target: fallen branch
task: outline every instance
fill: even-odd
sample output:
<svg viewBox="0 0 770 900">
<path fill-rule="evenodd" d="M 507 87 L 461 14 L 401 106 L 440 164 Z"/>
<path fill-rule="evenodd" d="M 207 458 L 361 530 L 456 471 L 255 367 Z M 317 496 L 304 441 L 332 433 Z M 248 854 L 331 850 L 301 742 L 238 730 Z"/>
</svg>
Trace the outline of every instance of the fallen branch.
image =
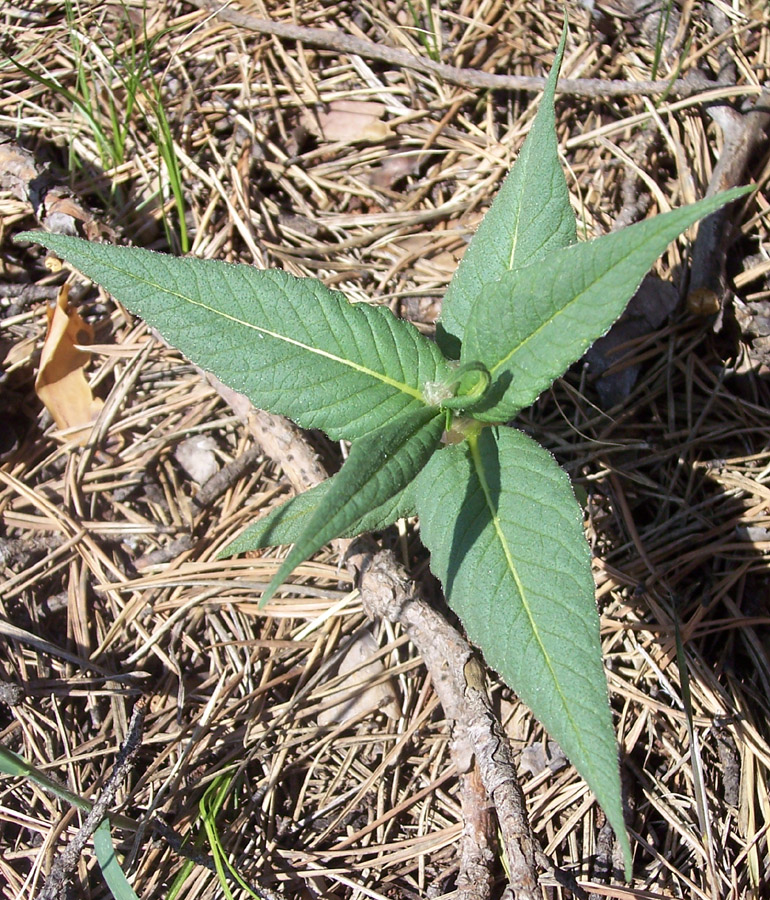
<svg viewBox="0 0 770 900">
<path fill-rule="evenodd" d="M 380 550 L 364 537 L 354 541 L 339 539 L 333 542 L 354 578 L 359 581 L 362 605 L 369 618 L 384 617 L 400 623 L 417 648 L 429 672 L 445 714 L 452 727 L 451 753 L 460 775 L 460 789 L 464 826 L 458 880 L 458 897 L 462 900 L 485 900 L 490 894 L 496 856 L 494 823 L 487 809 L 488 801 L 474 779 L 472 761 L 474 755 L 486 794 L 494 803 L 510 869 L 510 880 L 518 900 L 534 900 L 539 897 L 535 845 L 506 737 L 483 688 L 483 671 L 466 639 L 419 595 L 419 590 L 389 552 Z M 300 429 L 287 419 L 255 409 L 248 399 L 207 374 L 208 380 L 243 421 L 265 453 L 278 463 L 297 490 L 313 487 L 328 476 Z"/>
<path fill-rule="evenodd" d="M 517 900 L 535 900 L 540 897 L 535 861 L 535 844 L 507 738 L 493 710 L 486 691 L 484 671 L 467 641 L 442 615 L 428 604 L 389 551 L 373 552 L 360 540 L 354 544 L 348 557 L 348 567 L 359 573 L 362 602 L 367 613 L 400 623 L 418 650 L 431 676 L 442 707 L 453 727 L 452 753 L 460 772 L 469 771 L 473 754 L 483 784 L 494 805 L 508 862 L 510 885 Z M 465 896 L 479 896 L 478 865 L 489 858 L 488 835 L 484 841 L 477 834 L 478 853 L 463 848 L 463 858 L 472 863 L 472 870 L 460 873 L 458 888 L 467 892 Z M 478 809 L 471 809 L 471 815 L 478 820 Z M 472 837 L 466 828 L 464 838 Z"/>
<path fill-rule="evenodd" d="M 437 77 L 446 82 L 470 89 L 541 92 L 547 80 L 543 77 L 493 74 L 474 69 L 462 68 L 415 56 L 408 52 L 356 37 L 337 30 L 319 29 L 262 19 L 207 0 L 188 0 L 192 5 L 209 12 L 221 20 L 242 28 L 319 48 L 381 61 Z M 664 94 L 679 97 L 689 97 L 700 89 L 685 79 L 670 81 L 634 81 L 591 79 L 559 79 L 558 92 L 567 95 L 602 99 L 621 96 L 659 96 Z"/>
<path fill-rule="evenodd" d="M 55 859 L 48 877 L 39 895 L 37 900 L 56 900 L 67 895 L 67 884 L 76 868 L 81 854 L 86 844 L 102 821 L 107 817 L 113 804 L 119 787 L 125 778 L 140 747 L 147 699 L 142 697 L 135 704 L 129 724 L 127 734 L 109 778 L 82 825 L 67 845 Z"/>
</svg>

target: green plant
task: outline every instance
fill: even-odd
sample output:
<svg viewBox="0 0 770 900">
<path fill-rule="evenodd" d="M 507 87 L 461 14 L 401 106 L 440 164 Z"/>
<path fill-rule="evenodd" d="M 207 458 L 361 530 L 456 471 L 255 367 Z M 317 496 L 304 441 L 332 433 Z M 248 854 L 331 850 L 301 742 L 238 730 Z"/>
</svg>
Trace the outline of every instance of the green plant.
<svg viewBox="0 0 770 900">
<path fill-rule="evenodd" d="M 146 31 L 146 20 L 143 13 L 141 39 L 137 34 L 126 9 L 119 25 L 126 30 L 126 38 L 119 45 L 100 33 L 101 45 L 88 34 L 95 29 L 90 21 L 79 21 L 77 5 L 67 0 L 64 7 L 74 70 L 74 88 L 68 88 L 60 78 L 47 72 L 40 72 L 16 59 L 10 60 L 20 72 L 67 102 L 72 109 L 73 121 L 80 119 L 86 124 L 95 144 L 101 167 L 108 173 L 119 169 L 130 157 L 130 136 L 133 124 L 138 120 L 155 145 L 165 169 L 166 179 L 178 220 L 178 242 L 166 213 L 167 197 L 163 179 L 159 179 L 158 189 L 167 238 L 172 246 L 177 243 L 182 252 L 189 252 L 190 246 L 185 217 L 186 210 L 181 172 L 159 82 L 153 62 L 154 50 L 167 31 L 161 32 L 150 38 Z M 70 141 L 69 168 L 76 169 L 79 163 L 74 141 Z M 121 199 L 114 184 L 111 193 Z"/>
<path fill-rule="evenodd" d="M 505 425 L 562 374 L 618 317 L 652 263 L 686 227 L 748 190 L 737 189 L 588 242 L 578 242 L 564 175 L 558 163 L 553 102 L 565 33 L 536 118 L 517 161 L 458 268 L 445 298 L 435 344 L 384 308 L 352 303 L 317 280 L 211 261 L 176 259 L 142 250 L 91 244 L 64 236 L 25 233 L 19 239 L 37 241 L 61 255 L 146 320 L 191 359 L 263 408 L 353 443 L 343 468 L 324 484 L 292 500 L 252 526 L 228 547 L 229 554 L 280 542 L 295 544 L 262 599 L 267 601 L 296 566 L 332 538 L 385 527 L 401 516 L 420 515 L 421 534 L 449 602 L 491 665 L 532 709 L 594 791 L 631 860 L 622 812 L 617 751 L 603 670 L 589 549 L 583 536 L 582 515 L 568 478 L 549 453 L 528 436 Z"/>
<path fill-rule="evenodd" d="M 424 4 L 425 8 L 425 16 L 427 27 L 422 27 L 421 22 L 421 18 L 417 10 L 410 0 L 407 0 L 407 6 L 411 16 L 421 44 L 428 55 L 434 62 L 440 62 L 440 57 L 439 42 L 432 7 L 429 0 L 425 0 Z"/>
<path fill-rule="evenodd" d="M 233 893 L 229 885 L 231 880 L 236 882 L 244 893 L 259 900 L 259 896 L 247 883 L 229 860 L 220 839 L 216 821 L 224 806 L 229 794 L 232 783 L 235 777 L 231 771 L 225 771 L 215 776 L 204 792 L 199 802 L 198 807 L 203 828 L 199 830 L 194 840 L 194 846 L 197 850 L 208 840 L 214 865 L 222 892 L 228 900 L 233 900 Z M 190 859 L 183 864 L 170 887 L 165 900 L 176 900 L 195 864 Z"/>
<path fill-rule="evenodd" d="M 658 15 L 657 31 L 654 48 L 654 56 L 650 76 L 651 80 L 657 79 L 667 32 L 671 18 L 672 10 L 672 0 L 664 0 Z"/>
<path fill-rule="evenodd" d="M 137 900 L 137 896 L 128 882 L 119 862 L 112 839 L 110 827 L 110 818 L 103 818 L 93 833 L 94 852 L 106 883 L 115 900 Z M 62 786 L 18 755 L 0 745 L 0 772 L 8 775 L 26 778 L 50 793 L 69 803 L 76 808 L 87 813 L 92 810 L 92 804 Z M 122 816 L 113 816 L 117 824 L 126 825 L 134 831 L 137 823 Z"/>
</svg>

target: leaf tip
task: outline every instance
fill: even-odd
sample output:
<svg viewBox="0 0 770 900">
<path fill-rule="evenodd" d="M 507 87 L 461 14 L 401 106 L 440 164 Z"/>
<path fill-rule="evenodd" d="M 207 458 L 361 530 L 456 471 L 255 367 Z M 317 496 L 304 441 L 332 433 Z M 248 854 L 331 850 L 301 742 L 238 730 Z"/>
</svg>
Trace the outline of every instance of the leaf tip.
<svg viewBox="0 0 770 900">
<path fill-rule="evenodd" d="M 264 591 L 258 603 L 258 609 L 262 610 L 273 598 L 278 589 L 282 585 L 283 578 L 279 579 L 275 576 Z"/>
<path fill-rule="evenodd" d="M 28 242 L 35 243 L 42 243 L 43 232 L 25 231 L 13 236 L 13 243 L 19 244 Z"/>
</svg>

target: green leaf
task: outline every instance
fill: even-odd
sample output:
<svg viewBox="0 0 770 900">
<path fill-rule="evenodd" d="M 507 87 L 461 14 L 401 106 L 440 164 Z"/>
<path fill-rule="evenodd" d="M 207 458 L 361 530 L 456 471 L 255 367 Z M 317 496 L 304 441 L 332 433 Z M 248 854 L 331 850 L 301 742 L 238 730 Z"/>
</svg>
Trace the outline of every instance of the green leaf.
<svg viewBox="0 0 770 900">
<path fill-rule="evenodd" d="M 115 900 L 138 900 L 137 896 L 127 879 L 117 859 L 111 835 L 108 819 L 104 819 L 95 830 L 93 837 L 95 854 L 106 883 Z"/>
<path fill-rule="evenodd" d="M 323 506 L 328 506 L 327 496 L 335 481 L 336 475 L 331 478 L 281 504 L 251 525 L 220 552 L 217 557 L 222 558 L 270 546 L 295 543 L 299 540 L 316 511 Z M 383 530 L 399 519 L 415 515 L 411 487 L 407 486 L 404 490 L 377 507 L 365 513 L 340 533 L 338 537 L 353 537 L 365 532 Z"/>
<path fill-rule="evenodd" d="M 576 226 L 563 169 L 560 164 L 555 127 L 554 97 L 567 35 L 566 26 L 534 121 L 517 159 L 490 208 L 484 217 L 458 267 L 445 295 L 437 331 L 438 344 L 448 358 L 457 358 L 474 302 L 490 285 L 508 271 L 528 265 L 576 241 Z"/>
<path fill-rule="evenodd" d="M 546 260 L 505 275 L 476 300 L 465 335 L 461 361 L 482 361 L 492 374 L 492 385 L 472 415 L 482 421 L 503 423 L 527 406 L 589 348 L 596 339 L 606 332 L 624 309 L 653 263 L 676 237 L 697 220 L 753 189 L 738 188 L 589 241 L 552 252 Z"/>
<path fill-rule="evenodd" d="M 410 324 L 393 316 L 389 309 L 349 303 L 341 293 L 331 291 L 315 278 L 297 278 L 278 270 L 261 270 L 217 261 L 177 258 L 140 249 L 96 244 L 74 238 L 34 232 L 20 235 L 19 239 L 37 241 L 63 257 L 149 323 L 186 356 L 231 387 L 246 394 L 258 408 L 288 416 L 303 427 L 323 429 L 333 439 L 355 439 L 373 431 L 400 414 L 424 406 L 423 384 L 447 379 L 446 365 L 437 347 Z"/>
<path fill-rule="evenodd" d="M 116 900 L 137 900 L 136 895 L 127 880 L 117 860 L 111 836 L 109 818 L 105 818 L 99 825 L 94 833 L 94 848 L 96 857 L 110 891 Z M 79 809 L 90 813 L 92 804 L 55 781 L 12 751 L 0 745 L 0 771 L 8 775 L 25 777 Z M 127 823 L 130 828 L 136 829 L 136 823 L 123 816 L 112 815 L 111 819 L 121 823 Z"/>
<path fill-rule="evenodd" d="M 593 791 L 631 860 L 622 812 L 617 749 L 603 668 L 589 548 L 583 536 L 582 517 L 568 478 L 550 454 L 525 434 L 510 428 L 484 428 L 464 444 L 450 446 L 434 455 L 414 485 L 423 541 L 431 552 L 431 568 L 442 583 L 448 603 L 461 619 L 470 639 L 481 648 L 487 661 L 519 695 L 562 748 Z"/>
<path fill-rule="evenodd" d="M 404 488 L 416 478 L 438 446 L 444 429 L 445 415 L 433 408 L 425 407 L 406 413 L 377 431 L 353 443 L 348 458 L 333 480 L 322 505 L 315 512 L 263 596 L 262 603 L 266 603 L 293 569 L 329 541 L 346 531 L 369 512 L 380 508 L 403 492 Z"/>
</svg>

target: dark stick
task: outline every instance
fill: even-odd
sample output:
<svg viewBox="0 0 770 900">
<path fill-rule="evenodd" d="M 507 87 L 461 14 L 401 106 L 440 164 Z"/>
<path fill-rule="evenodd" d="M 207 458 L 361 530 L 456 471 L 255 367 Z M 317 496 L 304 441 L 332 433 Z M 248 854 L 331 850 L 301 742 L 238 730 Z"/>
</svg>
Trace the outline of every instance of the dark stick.
<svg viewBox="0 0 770 900">
<path fill-rule="evenodd" d="M 99 796 L 94 803 L 83 824 L 67 845 L 57 856 L 46 881 L 38 896 L 38 900 L 58 900 L 66 896 L 67 885 L 78 864 L 80 856 L 86 844 L 102 821 L 106 818 L 114 801 L 118 789 L 128 772 L 141 743 L 145 712 L 148 700 L 142 697 L 135 704 L 129 724 L 126 738 L 119 752 L 113 769 Z"/>
<path fill-rule="evenodd" d="M 224 466 L 202 486 L 192 500 L 197 511 L 201 511 L 210 505 L 221 496 L 247 472 L 254 466 L 263 453 L 261 447 L 252 447 Z"/>
</svg>

